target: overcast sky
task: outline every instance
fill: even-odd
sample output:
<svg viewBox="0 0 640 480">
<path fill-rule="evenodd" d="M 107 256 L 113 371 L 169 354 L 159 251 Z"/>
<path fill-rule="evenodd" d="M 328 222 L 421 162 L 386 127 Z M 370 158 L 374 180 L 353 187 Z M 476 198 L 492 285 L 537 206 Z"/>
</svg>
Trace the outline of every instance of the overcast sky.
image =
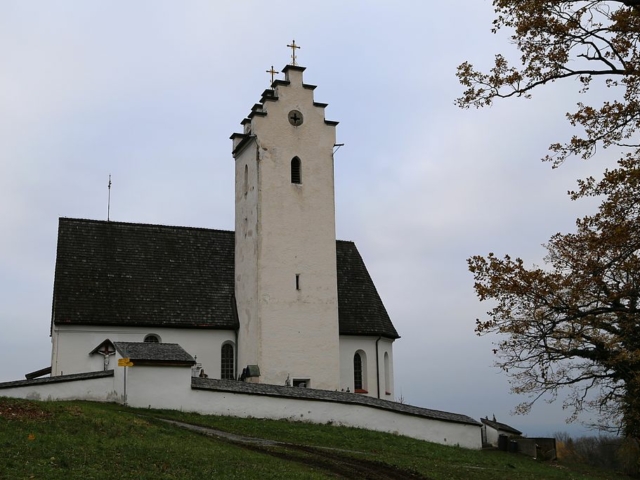
<svg viewBox="0 0 640 480">
<path fill-rule="evenodd" d="M 51 365 L 49 329 L 58 217 L 107 219 L 107 177 L 112 174 L 111 220 L 226 229 L 234 229 L 234 166 L 229 138 L 268 85 L 271 64 L 279 71 L 291 60 L 286 45 L 295 39 L 306 83 L 316 84 L 315 101 L 328 103 L 326 119 L 339 121 L 337 141 L 345 144 L 335 155 L 337 238 L 356 242 L 401 338 L 394 345 L 396 395 L 415 405 L 479 417 L 491 414 L 530 435 L 547 435 L 557 431 L 582 432 L 580 426 L 564 424 L 561 404 L 541 404 L 527 417 L 509 415 L 521 398 L 509 393 L 508 379 L 493 365 L 492 338 L 474 336 L 474 321 L 490 308 L 477 301 L 465 260 L 473 254 L 508 253 L 541 264 L 544 244 L 556 231 L 572 231 L 576 217 L 594 210 L 594 203 L 570 201 L 566 194 L 578 178 L 602 171 L 605 159 L 573 160 L 555 170 L 540 161 L 551 141 L 562 141 L 572 133 L 563 116 L 578 100 L 575 83 L 552 85 L 529 100 L 511 100 L 483 110 L 461 111 L 452 102 L 463 92 L 455 77 L 456 66 L 466 60 L 480 66 L 489 66 L 494 52 L 512 52 L 507 36 L 490 34 L 493 12 L 490 0 L 464 0 L 457 2 L 342 0 L 304 1 L 139 0 L 47 1 L 2 0 L 0 12 L 0 381 L 22 379 L 25 373 Z"/>
</svg>

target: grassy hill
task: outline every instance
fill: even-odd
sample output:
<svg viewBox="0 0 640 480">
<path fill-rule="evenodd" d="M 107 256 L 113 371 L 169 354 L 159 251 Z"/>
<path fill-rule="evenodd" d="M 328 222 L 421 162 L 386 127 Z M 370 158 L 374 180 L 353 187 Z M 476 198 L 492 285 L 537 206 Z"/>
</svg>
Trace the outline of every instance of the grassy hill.
<svg viewBox="0 0 640 480">
<path fill-rule="evenodd" d="M 0 479 L 207 479 L 211 478 L 266 479 L 317 479 L 321 478 L 422 479 L 592 479 L 625 478 L 581 466 L 543 463 L 518 455 L 494 451 L 474 451 L 432 444 L 400 436 L 350 428 L 292 422 L 205 416 L 190 413 L 126 408 L 118 405 L 83 402 L 35 402 L 0 398 Z M 161 419 L 205 427 L 195 431 Z M 222 437 L 220 431 L 235 434 Z"/>
</svg>

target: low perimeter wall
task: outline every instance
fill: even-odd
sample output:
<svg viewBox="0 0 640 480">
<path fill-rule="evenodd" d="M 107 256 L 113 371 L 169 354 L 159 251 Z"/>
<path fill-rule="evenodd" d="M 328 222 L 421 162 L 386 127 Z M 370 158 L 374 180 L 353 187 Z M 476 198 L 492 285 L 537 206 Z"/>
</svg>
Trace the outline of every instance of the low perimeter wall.
<svg viewBox="0 0 640 480">
<path fill-rule="evenodd" d="M 468 416 L 422 408 L 350 393 L 190 377 L 190 369 L 140 366 L 129 368 L 126 402 L 131 407 L 172 409 L 197 412 L 203 414 L 288 420 L 341 425 L 398 434 L 430 442 L 473 449 L 481 449 L 481 424 Z M 0 383 L 0 396 L 41 400 L 87 400 L 124 403 L 124 368 L 115 371 L 96 372 L 22 381 Z"/>
<path fill-rule="evenodd" d="M 114 383 L 114 370 L 76 374 L 0 383 L 0 396 L 37 400 L 53 401 L 58 400 L 86 400 L 106 402 L 117 402 L 120 398 Z"/>
</svg>

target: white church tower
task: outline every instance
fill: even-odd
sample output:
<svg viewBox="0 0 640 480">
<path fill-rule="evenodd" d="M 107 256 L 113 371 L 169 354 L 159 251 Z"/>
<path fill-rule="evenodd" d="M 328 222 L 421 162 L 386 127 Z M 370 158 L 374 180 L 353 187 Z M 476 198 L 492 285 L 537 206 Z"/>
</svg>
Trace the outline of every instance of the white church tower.
<svg viewBox="0 0 640 480">
<path fill-rule="evenodd" d="M 336 122 L 325 120 L 324 111 L 326 104 L 314 102 L 314 86 L 303 83 L 304 67 L 296 66 L 294 52 L 293 63 L 282 69 L 286 79 L 273 81 L 272 88 L 264 91 L 261 101 L 242 122 L 245 132 L 232 134 L 235 165 L 235 292 L 239 324 L 237 352 L 239 372 L 249 365 L 258 366 L 259 377 L 248 377 L 247 381 L 283 385 L 288 381 L 293 385 L 332 390 L 340 389 L 340 359 L 337 284 L 333 154 Z"/>
</svg>

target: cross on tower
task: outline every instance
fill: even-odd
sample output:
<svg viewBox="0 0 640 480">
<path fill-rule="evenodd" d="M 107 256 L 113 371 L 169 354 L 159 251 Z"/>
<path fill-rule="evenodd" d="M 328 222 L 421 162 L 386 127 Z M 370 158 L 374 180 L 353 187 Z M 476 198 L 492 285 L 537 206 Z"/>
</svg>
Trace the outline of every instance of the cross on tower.
<svg viewBox="0 0 640 480">
<path fill-rule="evenodd" d="M 292 44 L 286 46 L 292 49 L 292 54 L 291 59 L 292 57 L 292 63 L 290 64 L 294 66 L 297 65 L 296 60 L 296 49 L 300 49 L 301 47 L 295 44 L 295 39 L 294 41 L 293 39 Z"/>
<path fill-rule="evenodd" d="M 273 65 L 272 65 L 270 70 L 267 70 L 266 73 L 270 73 L 271 75 L 271 84 L 273 84 L 274 80 L 275 73 L 276 74 L 280 73 L 274 69 Z"/>
</svg>

